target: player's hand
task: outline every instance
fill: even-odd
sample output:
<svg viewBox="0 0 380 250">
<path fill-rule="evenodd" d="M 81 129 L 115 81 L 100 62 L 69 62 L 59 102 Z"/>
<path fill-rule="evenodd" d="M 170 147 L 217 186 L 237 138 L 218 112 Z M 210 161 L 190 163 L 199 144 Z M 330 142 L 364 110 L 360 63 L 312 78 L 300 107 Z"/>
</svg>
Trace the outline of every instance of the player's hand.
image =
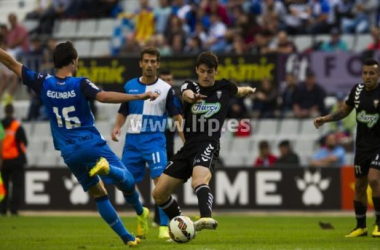
<svg viewBox="0 0 380 250">
<path fill-rule="evenodd" d="M 142 99 L 145 100 L 150 99 L 150 101 L 153 101 L 160 95 L 151 91 L 149 91 L 143 94 L 142 95 Z"/>
<path fill-rule="evenodd" d="M 248 87 L 246 87 L 246 96 L 249 96 L 255 93 L 256 92 L 256 88 Z"/>
<path fill-rule="evenodd" d="M 189 98 L 191 97 L 188 98 L 194 103 L 200 102 L 204 99 L 208 97 L 207 96 L 199 94 L 194 93 L 193 98 Z"/>
<path fill-rule="evenodd" d="M 119 137 L 121 133 L 121 129 L 119 128 L 114 128 L 111 133 L 111 137 L 113 141 L 117 142 L 119 141 Z"/>
<path fill-rule="evenodd" d="M 325 118 L 323 117 L 317 117 L 316 119 L 315 117 L 314 124 L 314 125 L 317 129 L 322 126 L 325 122 Z"/>
</svg>

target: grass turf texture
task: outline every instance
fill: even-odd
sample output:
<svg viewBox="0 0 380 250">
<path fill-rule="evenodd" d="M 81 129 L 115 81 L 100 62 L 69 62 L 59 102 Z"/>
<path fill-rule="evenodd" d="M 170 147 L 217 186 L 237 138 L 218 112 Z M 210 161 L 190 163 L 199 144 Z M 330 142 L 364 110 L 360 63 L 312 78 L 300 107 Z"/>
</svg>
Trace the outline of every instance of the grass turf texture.
<svg viewBox="0 0 380 250">
<path fill-rule="evenodd" d="M 137 249 L 202 249 L 206 250 L 217 249 L 274 249 L 279 250 L 290 249 L 294 250 L 313 249 L 338 249 L 353 250 L 362 249 L 371 250 L 380 249 L 380 238 L 372 238 L 371 233 L 373 229 L 372 223 L 373 219 L 368 220 L 369 236 L 365 237 L 348 239 L 343 237 L 354 227 L 354 219 L 350 217 L 325 217 L 269 216 L 219 216 L 214 217 L 220 222 L 217 231 L 206 230 L 199 232 L 196 239 L 186 244 L 168 243 L 157 238 L 158 229 L 151 227 L 148 237 Z M 24 217 L 0 217 L 0 249 L 9 250 L 39 249 L 125 249 L 129 247 L 123 245 L 121 241 L 103 221 L 100 217 Z M 121 217 L 124 223 L 131 232 L 136 233 L 136 219 L 131 217 Z M 319 221 L 329 222 L 336 228 L 332 230 L 322 230 L 318 224 Z"/>
</svg>

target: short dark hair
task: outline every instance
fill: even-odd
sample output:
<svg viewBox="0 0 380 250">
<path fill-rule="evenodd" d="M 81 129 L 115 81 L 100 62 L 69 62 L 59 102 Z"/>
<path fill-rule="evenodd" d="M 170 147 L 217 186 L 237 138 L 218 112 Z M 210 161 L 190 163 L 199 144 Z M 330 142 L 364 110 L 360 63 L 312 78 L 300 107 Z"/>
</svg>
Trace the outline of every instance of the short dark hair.
<svg viewBox="0 0 380 250">
<path fill-rule="evenodd" d="M 68 42 L 58 44 L 54 50 L 53 54 L 53 58 L 54 66 L 55 68 L 59 69 L 68 65 L 78 58 L 78 55 L 76 50 L 71 42 L 67 41 Z"/>
<path fill-rule="evenodd" d="M 158 48 L 152 47 L 148 47 L 144 49 L 143 49 L 140 54 L 140 61 L 142 61 L 144 54 L 155 55 L 157 57 L 157 61 L 160 62 L 160 52 L 156 49 Z"/>
<path fill-rule="evenodd" d="M 278 147 L 290 147 L 290 141 L 288 140 L 283 140 L 279 143 Z"/>
<path fill-rule="evenodd" d="M 210 68 L 214 68 L 216 70 L 218 67 L 218 60 L 217 56 L 213 53 L 209 51 L 205 52 L 204 52 L 199 55 L 196 62 L 196 65 L 197 69 L 200 65 L 204 64 L 208 67 Z"/>
<path fill-rule="evenodd" d="M 12 116 L 14 112 L 14 106 L 12 104 L 8 104 L 4 107 L 4 111 L 7 117 Z"/>
<path fill-rule="evenodd" d="M 370 66 L 376 65 L 379 66 L 379 63 L 375 60 L 371 58 L 368 58 L 364 60 L 363 65 Z"/>
<path fill-rule="evenodd" d="M 163 75 L 171 75 L 172 74 L 170 70 L 164 69 L 160 70 L 159 76 L 160 74 L 160 76 Z"/>
<path fill-rule="evenodd" d="M 262 141 L 260 141 L 259 144 L 259 149 L 269 148 L 269 145 L 268 141 L 264 140 Z"/>
</svg>

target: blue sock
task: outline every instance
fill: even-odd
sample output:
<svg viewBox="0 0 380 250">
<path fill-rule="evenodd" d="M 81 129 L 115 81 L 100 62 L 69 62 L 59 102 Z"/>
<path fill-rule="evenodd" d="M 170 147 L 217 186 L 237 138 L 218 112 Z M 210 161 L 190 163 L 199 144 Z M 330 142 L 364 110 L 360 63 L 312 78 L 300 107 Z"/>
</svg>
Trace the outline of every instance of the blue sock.
<svg viewBox="0 0 380 250">
<path fill-rule="evenodd" d="M 135 189 L 133 193 L 134 194 L 125 194 L 124 192 L 124 196 L 127 202 L 133 207 L 137 214 L 137 215 L 141 215 L 143 212 L 143 207 L 139 199 L 139 194 Z"/>
<path fill-rule="evenodd" d="M 169 222 L 168 216 L 166 214 L 161 207 L 158 207 L 159 216 L 160 220 L 160 226 L 168 226 Z"/>
<path fill-rule="evenodd" d="M 97 198 L 95 198 L 96 205 L 99 212 L 101 216 L 118 235 L 123 241 L 125 244 L 129 241 L 134 241 L 135 237 L 128 232 L 124 226 L 117 213 L 112 205 L 109 200 L 108 195 Z"/>
<path fill-rule="evenodd" d="M 113 182 L 118 188 L 120 190 L 124 193 L 130 193 L 134 192 L 135 188 L 135 184 L 134 179 L 131 173 L 126 169 L 115 167 L 111 165 L 110 166 L 110 171 L 108 176 L 112 178 Z"/>
</svg>

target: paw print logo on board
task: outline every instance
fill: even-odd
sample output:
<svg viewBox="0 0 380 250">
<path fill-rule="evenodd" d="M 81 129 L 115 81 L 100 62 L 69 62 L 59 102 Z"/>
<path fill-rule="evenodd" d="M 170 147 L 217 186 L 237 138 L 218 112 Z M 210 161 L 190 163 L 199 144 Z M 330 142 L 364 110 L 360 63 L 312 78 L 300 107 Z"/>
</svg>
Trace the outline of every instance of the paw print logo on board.
<svg viewBox="0 0 380 250">
<path fill-rule="evenodd" d="M 323 191 L 324 191 L 329 187 L 330 183 L 330 178 L 322 179 L 320 171 L 316 171 L 314 174 L 309 171 L 305 171 L 304 174 L 303 178 L 296 177 L 295 179 L 297 186 L 297 188 L 301 191 L 303 191 L 302 198 L 304 205 L 308 206 L 317 205 L 321 205 L 323 202 L 324 197 L 323 196 Z"/>
<path fill-rule="evenodd" d="M 66 189 L 70 191 L 70 200 L 72 204 L 76 205 L 83 204 L 87 204 L 89 201 L 89 196 L 82 188 L 82 187 L 74 175 L 71 175 L 71 179 L 65 176 L 63 178 L 64 184 Z"/>
</svg>

